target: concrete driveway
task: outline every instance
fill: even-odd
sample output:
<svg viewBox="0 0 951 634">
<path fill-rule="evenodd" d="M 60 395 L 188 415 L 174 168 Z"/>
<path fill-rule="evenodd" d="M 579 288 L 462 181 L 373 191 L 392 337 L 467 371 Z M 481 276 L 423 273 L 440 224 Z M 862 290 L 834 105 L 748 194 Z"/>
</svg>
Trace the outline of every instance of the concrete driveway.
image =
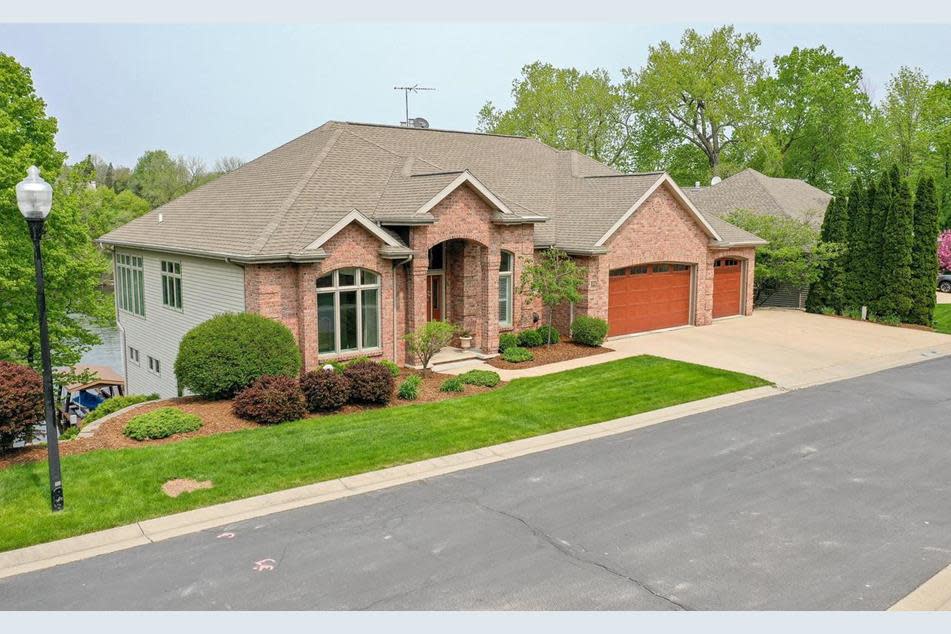
<svg viewBox="0 0 951 634">
<path fill-rule="evenodd" d="M 909 328 L 901 328 L 782 309 L 760 309 L 750 317 L 725 318 L 703 327 L 688 327 L 609 340 L 605 345 L 614 350 L 610 353 L 536 368 L 500 372 L 504 380 L 553 372 L 640 354 L 649 354 L 752 374 L 775 382 L 780 388 L 795 389 L 863 375 L 927 359 L 951 354 L 951 336 Z"/>
</svg>

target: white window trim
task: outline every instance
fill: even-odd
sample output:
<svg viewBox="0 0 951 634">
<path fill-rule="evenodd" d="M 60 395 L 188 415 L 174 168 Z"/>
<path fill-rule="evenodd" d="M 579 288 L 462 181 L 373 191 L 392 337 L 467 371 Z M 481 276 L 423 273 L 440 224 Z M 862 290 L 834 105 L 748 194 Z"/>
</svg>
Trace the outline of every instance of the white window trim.
<svg viewBox="0 0 951 634">
<path fill-rule="evenodd" d="M 317 294 L 333 295 L 334 319 L 334 351 L 321 351 L 319 341 L 319 327 L 318 331 L 317 354 L 323 358 L 332 358 L 362 353 L 373 353 L 382 351 L 382 275 L 375 271 L 358 267 L 341 267 L 331 272 L 333 285 L 329 287 L 317 288 Z M 357 348 L 341 350 L 340 338 L 341 334 L 340 321 L 340 292 L 356 291 L 357 337 Z M 369 347 L 363 347 L 363 324 L 362 295 L 364 290 L 377 290 L 377 335 L 380 342 L 377 346 Z M 339 270 L 353 268 L 359 276 L 359 284 L 339 286 Z M 376 284 L 362 284 L 363 270 L 372 273 L 378 278 Z"/>
<path fill-rule="evenodd" d="M 145 299 L 145 274 L 144 257 L 125 253 L 116 253 L 115 258 L 115 275 L 116 307 L 122 312 L 136 317 L 145 318 L 146 314 Z M 125 285 L 127 279 L 130 283 L 129 296 L 133 309 L 136 304 L 136 293 L 140 295 L 142 312 L 138 312 L 122 305 L 120 299 L 126 292 Z M 141 264 L 137 266 L 126 261 L 120 262 L 120 259 L 131 261 L 138 260 Z M 137 282 L 140 277 L 142 283 L 141 289 L 137 288 Z M 122 276 L 123 271 L 127 273 L 127 277 Z"/>
<path fill-rule="evenodd" d="M 181 313 L 184 313 L 184 287 L 181 261 L 177 260 L 163 260 L 160 260 L 160 271 L 162 290 L 162 306 L 166 309 Z M 181 289 L 181 306 L 173 306 L 165 302 L 165 294 L 167 290 L 167 278 L 179 280 L 179 285 Z M 166 272 L 162 266 L 167 263 L 174 265 L 178 265 L 179 273 L 170 272 Z"/>
<path fill-rule="evenodd" d="M 500 269 L 499 274 L 500 284 L 502 278 L 505 277 L 509 278 L 507 303 L 508 305 L 508 320 L 499 319 L 499 323 L 500 327 L 508 328 L 512 327 L 514 320 L 514 280 L 515 258 L 514 253 L 502 249 L 500 257 Z M 511 271 L 501 271 L 501 259 L 507 254 L 511 259 Z"/>
<path fill-rule="evenodd" d="M 158 359 L 150 355 L 147 355 L 148 359 L 148 371 L 152 374 L 157 376 L 161 376 L 161 361 Z M 154 369 L 156 365 L 158 369 Z"/>
<path fill-rule="evenodd" d="M 136 348 L 132 346 L 127 345 L 127 357 L 130 362 L 138 366 L 141 366 L 140 357 L 140 351 Z M 133 356 L 133 352 L 135 353 Z"/>
</svg>

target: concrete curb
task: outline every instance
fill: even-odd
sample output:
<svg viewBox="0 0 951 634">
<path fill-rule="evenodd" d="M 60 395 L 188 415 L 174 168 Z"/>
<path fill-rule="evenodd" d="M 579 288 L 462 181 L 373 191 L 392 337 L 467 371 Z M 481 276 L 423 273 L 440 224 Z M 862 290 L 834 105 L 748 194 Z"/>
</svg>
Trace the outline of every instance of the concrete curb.
<svg viewBox="0 0 951 634">
<path fill-rule="evenodd" d="M 768 386 L 731 393 L 630 416 L 454 454 L 215 505 L 48 543 L 0 553 L 0 579 L 134 547 L 274 513 L 348 497 L 590 440 L 635 430 L 691 415 L 781 394 L 783 390 Z"/>
<path fill-rule="evenodd" d="M 936 574 L 908 595 L 890 607 L 888 611 L 951 611 L 951 565 Z"/>
</svg>

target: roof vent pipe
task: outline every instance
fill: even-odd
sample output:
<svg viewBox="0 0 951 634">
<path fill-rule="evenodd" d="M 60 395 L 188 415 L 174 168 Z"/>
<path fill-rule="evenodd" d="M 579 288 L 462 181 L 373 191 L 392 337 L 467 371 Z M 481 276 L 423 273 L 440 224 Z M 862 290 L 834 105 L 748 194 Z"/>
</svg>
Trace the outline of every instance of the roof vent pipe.
<svg viewBox="0 0 951 634">
<path fill-rule="evenodd" d="M 700 188 L 700 181 L 695 181 L 695 185 L 694 188 L 695 190 L 699 190 Z"/>
<path fill-rule="evenodd" d="M 722 179 L 718 176 L 714 176 L 711 180 L 711 186 L 713 186 L 721 182 Z"/>
<path fill-rule="evenodd" d="M 164 219 L 163 215 L 164 214 L 160 213 L 158 215 L 158 221 L 159 223 L 163 223 Z"/>
</svg>

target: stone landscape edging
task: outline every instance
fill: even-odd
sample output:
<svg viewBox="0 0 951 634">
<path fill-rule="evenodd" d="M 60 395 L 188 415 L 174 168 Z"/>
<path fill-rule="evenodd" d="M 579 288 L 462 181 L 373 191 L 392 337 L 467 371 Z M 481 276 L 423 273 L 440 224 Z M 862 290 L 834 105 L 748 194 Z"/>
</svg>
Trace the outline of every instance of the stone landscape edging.
<svg viewBox="0 0 951 634">
<path fill-rule="evenodd" d="M 101 424 L 128 412 L 149 404 L 160 403 L 174 400 L 172 399 L 155 399 L 133 404 L 106 415 L 92 422 L 85 426 L 81 426 L 81 428 L 77 438 L 85 438 L 92 437 Z"/>
<path fill-rule="evenodd" d="M 785 393 L 770 385 L 693 401 L 638 414 L 420 461 L 200 508 L 118 527 L 0 553 L 0 579 L 101 555 L 262 516 L 370 492 L 543 451 L 639 429 L 688 416 Z"/>
</svg>

